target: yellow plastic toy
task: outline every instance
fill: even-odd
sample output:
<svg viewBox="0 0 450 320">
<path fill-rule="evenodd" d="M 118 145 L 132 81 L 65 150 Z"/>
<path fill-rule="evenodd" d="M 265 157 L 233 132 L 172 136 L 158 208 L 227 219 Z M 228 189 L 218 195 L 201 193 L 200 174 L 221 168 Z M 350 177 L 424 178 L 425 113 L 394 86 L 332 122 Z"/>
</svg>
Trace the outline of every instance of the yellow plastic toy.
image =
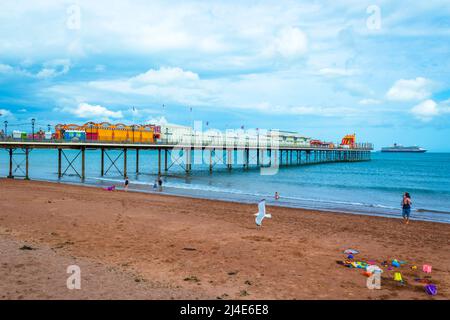
<svg viewBox="0 0 450 320">
<path fill-rule="evenodd" d="M 394 275 L 394 280 L 397 281 L 403 281 L 402 278 L 401 273 L 399 272 L 395 272 Z"/>
</svg>

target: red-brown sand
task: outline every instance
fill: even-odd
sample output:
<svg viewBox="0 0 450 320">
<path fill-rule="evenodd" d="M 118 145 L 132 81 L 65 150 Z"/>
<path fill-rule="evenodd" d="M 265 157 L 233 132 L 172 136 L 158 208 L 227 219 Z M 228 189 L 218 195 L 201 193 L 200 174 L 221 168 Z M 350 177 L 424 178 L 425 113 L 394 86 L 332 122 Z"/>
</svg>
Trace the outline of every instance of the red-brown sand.
<svg viewBox="0 0 450 320">
<path fill-rule="evenodd" d="M 267 207 L 273 218 L 264 220 L 262 228 L 255 227 L 253 214 L 258 210 L 255 205 L 118 191 L 110 192 L 97 188 L 50 183 L 0 179 L 0 299 L 308 299 L 449 299 L 450 295 L 450 225 L 415 221 L 405 226 L 399 219 L 395 219 L 274 207 Z M 361 270 L 340 266 L 335 262 L 346 258 L 342 251 L 353 247 L 361 252 L 355 259 L 381 261 L 395 259 L 408 261 L 402 268 L 382 273 L 381 290 L 369 290 Z M 432 265 L 431 281 L 438 286 L 438 295 L 432 297 L 427 295 L 422 284 L 413 279 L 427 276 L 420 270 L 424 263 Z M 81 267 L 81 290 L 70 290 L 66 288 L 67 266 L 74 264 Z M 393 271 L 401 271 L 405 282 L 402 286 L 393 280 Z M 412 264 L 419 266 L 417 272 L 410 269 Z M 25 244 L 35 250 L 22 250 Z"/>
</svg>

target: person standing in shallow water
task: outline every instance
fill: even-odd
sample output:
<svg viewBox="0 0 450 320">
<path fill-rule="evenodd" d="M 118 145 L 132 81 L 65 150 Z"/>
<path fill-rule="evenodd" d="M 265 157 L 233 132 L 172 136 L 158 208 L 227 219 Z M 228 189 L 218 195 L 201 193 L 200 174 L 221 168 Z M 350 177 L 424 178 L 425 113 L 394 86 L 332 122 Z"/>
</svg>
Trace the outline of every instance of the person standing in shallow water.
<svg viewBox="0 0 450 320">
<path fill-rule="evenodd" d="M 406 192 L 405 193 L 403 196 L 402 205 L 402 214 L 404 221 L 405 224 L 408 224 L 409 222 L 410 215 L 412 202 L 411 201 L 410 193 Z"/>
<path fill-rule="evenodd" d="M 161 193 L 162 189 L 163 181 L 161 177 L 162 176 L 158 176 L 158 181 L 157 179 L 158 185 L 158 189 Z"/>
<path fill-rule="evenodd" d="M 124 187 L 125 191 L 128 191 L 129 181 L 128 177 L 125 177 Z"/>
</svg>

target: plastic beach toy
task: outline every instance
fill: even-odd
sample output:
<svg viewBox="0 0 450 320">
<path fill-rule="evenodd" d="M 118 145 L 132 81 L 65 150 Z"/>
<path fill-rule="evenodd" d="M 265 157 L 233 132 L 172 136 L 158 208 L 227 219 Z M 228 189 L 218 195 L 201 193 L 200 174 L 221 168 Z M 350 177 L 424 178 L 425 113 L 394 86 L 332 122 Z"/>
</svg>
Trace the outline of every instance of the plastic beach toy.
<svg viewBox="0 0 450 320">
<path fill-rule="evenodd" d="M 346 257 L 349 259 L 353 259 L 355 257 L 351 254 L 350 254 Z"/>
<path fill-rule="evenodd" d="M 392 266 L 397 267 L 397 268 L 400 267 L 400 264 L 395 258 L 392 262 Z"/>
<path fill-rule="evenodd" d="M 413 270 L 417 270 L 417 265 L 416 267 L 415 265 L 410 268 Z"/>
<path fill-rule="evenodd" d="M 433 284 L 429 284 L 425 286 L 425 289 L 426 293 L 433 296 L 437 294 L 437 287 Z"/>
<path fill-rule="evenodd" d="M 399 281 L 402 282 L 403 280 L 400 272 L 395 272 L 394 275 L 394 279 L 395 281 Z"/>
<path fill-rule="evenodd" d="M 367 272 L 372 273 L 381 273 L 384 271 L 376 265 L 371 265 L 366 268 L 366 270 Z"/>
<path fill-rule="evenodd" d="M 355 268 L 364 269 L 369 265 L 367 263 L 360 261 L 355 261 L 350 264 Z"/>
<path fill-rule="evenodd" d="M 352 249 L 345 249 L 343 253 L 345 254 L 354 255 L 359 253 L 359 251 Z"/>
<path fill-rule="evenodd" d="M 430 265 L 423 265 L 423 272 L 427 273 L 431 273 L 432 269 L 432 266 Z"/>
</svg>

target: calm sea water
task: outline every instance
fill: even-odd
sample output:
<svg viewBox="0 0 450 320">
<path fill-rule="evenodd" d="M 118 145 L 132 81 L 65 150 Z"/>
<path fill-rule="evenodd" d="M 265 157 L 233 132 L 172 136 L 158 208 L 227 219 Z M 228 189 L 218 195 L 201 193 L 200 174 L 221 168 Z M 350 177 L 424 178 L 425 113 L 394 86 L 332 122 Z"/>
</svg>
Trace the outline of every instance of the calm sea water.
<svg viewBox="0 0 450 320">
<path fill-rule="evenodd" d="M 164 193 L 251 203 L 255 203 L 262 198 L 266 198 L 268 204 L 284 206 L 328 210 L 393 217 L 401 217 L 400 203 L 403 192 L 408 191 L 412 195 L 413 206 L 412 219 L 450 223 L 450 153 L 398 154 L 379 153 L 375 152 L 372 156 L 372 161 L 353 163 L 334 163 L 294 167 L 282 167 L 276 175 L 263 176 L 258 169 L 244 170 L 235 168 L 230 172 L 222 165 L 216 165 L 213 174 L 209 174 L 207 165 L 194 167 L 199 169 L 186 176 L 181 166 L 174 164 L 164 178 Z M 154 192 L 153 185 L 157 168 L 157 154 L 152 151 L 140 151 L 140 175 L 135 174 L 135 152 L 128 153 L 128 172 L 131 190 L 149 192 Z M 57 150 L 33 150 L 30 154 L 30 179 L 57 181 Z M 104 177 L 100 177 L 100 152 L 92 150 L 86 153 L 86 184 L 104 186 L 114 185 L 121 187 L 124 180 L 113 165 Z M 8 175 L 8 154 L 1 149 L 0 158 L 0 176 Z M 61 182 L 79 183 L 79 179 L 70 168 Z M 280 200 L 274 201 L 274 194 L 276 190 L 281 195 Z M 116 165 L 122 170 L 124 160 L 120 158 Z M 109 155 L 113 159 L 118 156 L 119 152 L 114 151 Z M 79 157 L 75 162 L 77 170 L 80 166 Z M 77 151 L 66 151 L 72 157 Z M 18 168 L 14 174 L 19 175 L 23 173 Z M 109 160 L 106 160 L 105 171 L 109 166 Z"/>
</svg>

